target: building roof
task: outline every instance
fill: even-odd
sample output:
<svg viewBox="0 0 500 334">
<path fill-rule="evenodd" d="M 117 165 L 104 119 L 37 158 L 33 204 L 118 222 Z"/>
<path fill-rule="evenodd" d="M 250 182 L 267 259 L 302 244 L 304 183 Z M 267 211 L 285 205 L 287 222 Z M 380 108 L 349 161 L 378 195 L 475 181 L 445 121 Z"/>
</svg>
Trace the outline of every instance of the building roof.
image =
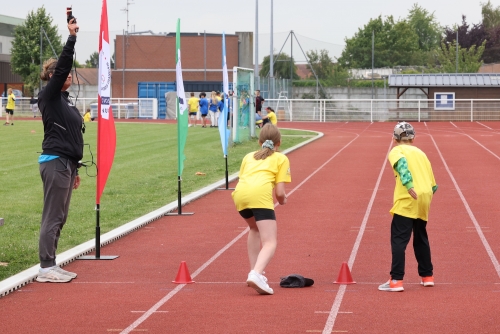
<svg viewBox="0 0 500 334">
<path fill-rule="evenodd" d="M 73 80 L 72 84 L 78 84 L 84 85 L 97 86 L 98 84 L 98 69 L 96 68 L 77 68 L 77 70 L 78 80 L 76 77 L 73 72 L 72 79 Z"/>
<path fill-rule="evenodd" d="M 486 73 L 461 73 L 457 74 L 401 74 L 389 75 L 389 87 L 413 87 L 417 88 L 438 87 L 500 87 L 500 74 Z"/>
<path fill-rule="evenodd" d="M 20 25 L 24 23 L 25 19 L 19 18 L 3 15 L 0 14 L 0 23 L 6 24 L 15 26 Z"/>
</svg>

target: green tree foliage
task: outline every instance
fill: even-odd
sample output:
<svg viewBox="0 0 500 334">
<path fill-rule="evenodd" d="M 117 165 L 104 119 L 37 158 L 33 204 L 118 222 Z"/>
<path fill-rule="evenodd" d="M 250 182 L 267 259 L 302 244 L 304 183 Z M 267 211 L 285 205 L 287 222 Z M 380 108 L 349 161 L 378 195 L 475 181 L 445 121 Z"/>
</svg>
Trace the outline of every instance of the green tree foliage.
<svg viewBox="0 0 500 334">
<path fill-rule="evenodd" d="M 85 67 L 90 68 L 97 68 L 99 64 L 99 53 L 97 52 L 95 52 L 91 54 L 88 60 L 86 60 Z"/>
<path fill-rule="evenodd" d="M 420 64 L 422 57 L 419 48 L 419 38 L 416 32 L 406 20 L 395 21 L 393 17 L 389 16 L 384 19 L 380 15 L 377 19 L 372 19 L 351 38 L 345 38 L 346 45 L 338 61 L 341 66 L 347 68 L 372 68 L 372 31 L 374 32 L 375 38 L 374 67 L 386 67 L 416 65 Z"/>
<path fill-rule="evenodd" d="M 12 53 L 11 64 L 13 72 L 21 76 L 25 84 L 32 93 L 39 85 L 41 68 L 40 67 L 40 38 L 41 28 L 42 26 L 57 55 L 61 54 L 62 48 L 61 37 L 58 35 L 56 26 L 52 24 L 52 19 L 43 6 L 35 11 L 29 12 L 24 23 L 15 28 L 15 35 L 12 44 L 11 55 Z M 43 48 L 42 61 L 55 56 L 53 51 L 44 34 L 43 36 Z"/>
<path fill-rule="evenodd" d="M 476 48 L 476 45 L 472 45 L 469 49 L 458 46 L 458 73 L 477 73 L 483 63 L 481 58 L 485 49 L 486 41 L 484 41 L 480 46 Z M 456 41 L 447 44 L 443 41 L 440 48 L 436 50 L 437 59 L 441 67 L 441 72 L 448 73 L 456 73 L 457 67 L 457 54 L 456 49 L 457 45 Z"/>
<path fill-rule="evenodd" d="M 407 19 L 409 25 L 416 33 L 418 37 L 418 43 L 420 51 L 430 51 L 438 47 L 442 38 L 443 33 L 443 29 L 435 19 L 434 13 L 430 13 L 425 9 L 416 4 L 410 9 Z"/>
<path fill-rule="evenodd" d="M 315 72 L 319 80 L 326 80 L 331 78 L 333 74 L 334 65 L 333 60 L 329 55 L 327 50 L 324 49 L 319 51 L 313 50 L 307 51 L 306 55 L 311 65 L 307 65 L 309 69 Z M 314 78 L 314 74 L 311 73 L 311 78 Z M 312 64 L 312 69 L 310 68 Z"/>
<path fill-rule="evenodd" d="M 486 29 L 488 29 L 499 26 L 500 24 L 500 6 L 497 6 L 495 9 L 489 0 L 487 1 L 489 2 L 485 3 L 481 3 L 483 24 Z"/>
<path fill-rule="evenodd" d="M 278 55 L 275 54 L 273 57 L 274 59 L 274 64 L 273 68 L 274 72 L 274 77 L 282 79 L 290 79 L 290 73 L 291 67 L 290 60 L 293 64 L 292 72 L 293 70 L 293 80 L 301 79 L 296 72 L 297 70 L 294 59 L 285 53 L 281 53 Z M 268 77 L 270 73 L 270 56 L 266 56 L 263 60 L 261 69 L 258 74 L 262 77 Z"/>
</svg>

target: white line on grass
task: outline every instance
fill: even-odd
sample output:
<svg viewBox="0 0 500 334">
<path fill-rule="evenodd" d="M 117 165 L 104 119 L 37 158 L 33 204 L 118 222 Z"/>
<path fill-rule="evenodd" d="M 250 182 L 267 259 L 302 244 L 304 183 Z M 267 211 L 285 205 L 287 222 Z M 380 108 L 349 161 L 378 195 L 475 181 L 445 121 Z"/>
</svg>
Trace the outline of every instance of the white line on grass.
<svg viewBox="0 0 500 334">
<path fill-rule="evenodd" d="M 467 212 L 468 212 L 469 216 L 472 221 L 481 240 L 499 277 L 500 277 L 500 265 L 485 236 L 469 205 L 448 166 L 432 135 L 429 132 L 429 135 L 434 144 L 443 163 L 465 207 Z"/>
<path fill-rule="evenodd" d="M 120 333 L 126 334 L 132 331 L 151 316 L 153 314 L 163 305 L 170 299 L 178 293 L 186 284 L 179 284 L 175 289 L 170 292 L 129 326 Z M 198 275 L 228 249 L 248 232 L 249 228 L 247 228 L 220 250 L 199 268 L 190 276 L 194 278 Z M 328 163 L 347 147 L 360 136 L 356 133 L 356 137 L 348 143 L 337 152 L 328 160 L 324 164 L 319 167 L 304 180 L 289 192 L 286 196 L 289 196 L 302 185 L 314 175 L 318 172 Z M 275 207 L 279 204 L 275 203 Z"/>
<path fill-rule="evenodd" d="M 381 169 L 374 189 L 365 213 L 360 229 L 349 258 L 348 262 L 348 266 L 352 269 L 359 247 L 362 238 L 366 227 L 367 221 L 371 211 L 382 177 L 384 171 L 387 163 L 387 156 L 392 146 L 392 140 L 388 150 Z M 347 285 L 343 284 L 340 286 L 333 304 L 328 318 L 323 331 L 323 334 L 332 333 L 333 328 L 335 323 L 336 317 L 339 312 L 340 307 Z"/>
</svg>

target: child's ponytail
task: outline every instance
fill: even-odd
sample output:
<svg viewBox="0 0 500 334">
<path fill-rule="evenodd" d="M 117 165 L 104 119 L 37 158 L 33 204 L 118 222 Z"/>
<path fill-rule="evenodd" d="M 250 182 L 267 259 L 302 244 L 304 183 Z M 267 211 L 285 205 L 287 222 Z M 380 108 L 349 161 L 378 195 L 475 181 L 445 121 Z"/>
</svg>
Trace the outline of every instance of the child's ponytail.
<svg viewBox="0 0 500 334">
<path fill-rule="evenodd" d="M 257 160 L 263 160 L 272 155 L 275 151 L 275 147 L 281 143 L 281 135 L 277 127 L 271 124 L 266 124 L 261 130 L 259 138 L 259 142 L 262 143 L 262 147 L 260 151 L 255 152 L 254 157 Z"/>
</svg>

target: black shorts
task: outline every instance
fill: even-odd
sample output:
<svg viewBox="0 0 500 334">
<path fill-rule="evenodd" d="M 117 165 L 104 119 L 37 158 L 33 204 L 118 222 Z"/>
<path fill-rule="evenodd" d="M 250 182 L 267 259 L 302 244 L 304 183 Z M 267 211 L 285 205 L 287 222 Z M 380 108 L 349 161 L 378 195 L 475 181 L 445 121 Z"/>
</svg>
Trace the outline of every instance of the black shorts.
<svg viewBox="0 0 500 334">
<path fill-rule="evenodd" d="M 15 110 L 10 109 L 6 109 L 6 113 L 12 115 L 13 115 L 14 111 Z"/>
<path fill-rule="evenodd" d="M 197 112 L 189 112 L 189 115 L 192 116 L 196 116 Z"/>
<path fill-rule="evenodd" d="M 265 220 L 276 220 L 275 211 L 272 209 L 255 208 L 253 209 L 246 209 L 239 211 L 240 215 L 245 219 L 248 219 L 254 216 L 256 221 Z"/>
<path fill-rule="evenodd" d="M 201 117 L 207 117 L 207 114 L 201 114 Z"/>
</svg>

